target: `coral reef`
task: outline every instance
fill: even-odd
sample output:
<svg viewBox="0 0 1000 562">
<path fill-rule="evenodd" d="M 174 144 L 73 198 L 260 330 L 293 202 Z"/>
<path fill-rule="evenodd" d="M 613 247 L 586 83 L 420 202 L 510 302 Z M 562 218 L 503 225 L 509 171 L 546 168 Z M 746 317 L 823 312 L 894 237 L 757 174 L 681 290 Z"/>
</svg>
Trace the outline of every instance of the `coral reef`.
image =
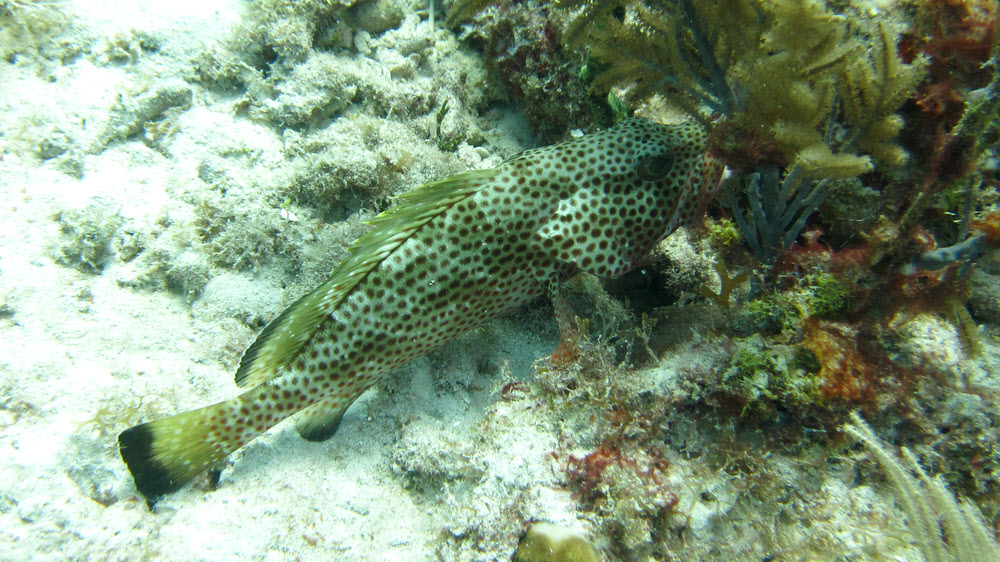
<svg viewBox="0 0 1000 562">
<path fill-rule="evenodd" d="M 571 50 L 564 48 L 561 36 L 562 21 L 557 13 L 542 0 L 532 0 L 527 2 L 499 2 L 487 9 L 481 4 L 460 2 L 453 5 L 448 20 L 452 25 L 475 15 L 474 25 L 468 26 L 462 34 L 462 39 L 482 50 L 491 77 L 501 88 L 512 104 L 524 112 L 527 122 L 542 145 L 556 141 L 570 129 L 589 129 L 602 114 L 601 98 L 591 99 L 580 76 L 578 56 Z"/>
</svg>

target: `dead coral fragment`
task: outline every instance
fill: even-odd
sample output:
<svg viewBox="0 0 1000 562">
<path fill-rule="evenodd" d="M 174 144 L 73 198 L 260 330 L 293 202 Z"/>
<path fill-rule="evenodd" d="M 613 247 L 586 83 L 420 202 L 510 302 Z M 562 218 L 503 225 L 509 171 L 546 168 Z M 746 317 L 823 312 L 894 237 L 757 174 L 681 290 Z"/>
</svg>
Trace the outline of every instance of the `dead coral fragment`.
<svg viewBox="0 0 1000 562">
<path fill-rule="evenodd" d="M 265 208 L 239 209 L 230 206 L 231 201 L 217 202 L 219 206 L 204 200 L 195 210 L 197 216 L 195 226 L 202 241 L 206 243 L 210 261 L 216 265 L 235 270 L 259 270 L 264 264 L 278 256 L 288 259 L 293 268 L 298 266 L 300 258 L 297 246 L 290 238 L 291 234 L 284 228 L 277 212 Z"/>
<path fill-rule="evenodd" d="M 96 200 L 81 209 L 69 209 L 61 211 L 55 218 L 59 223 L 63 239 L 57 250 L 56 261 L 87 273 L 99 273 L 113 256 L 112 241 L 123 221 L 116 208 Z"/>
<path fill-rule="evenodd" d="M 106 129 L 101 140 L 104 145 L 120 139 L 125 139 L 146 130 L 146 125 L 156 122 L 190 106 L 193 95 L 190 86 L 179 80 L 170 80 L 156 85 L 133 97 L 124 97 L 111 110 Z"/>
<path fill-rule="evenodd" d="M 535 522 L 528 530 L 522 538 L 513 557 L 513 562 L 599 562 L 602 558 L 590 541 L 577 531 L 550 523 L 542 522 Z"/>
</svg>

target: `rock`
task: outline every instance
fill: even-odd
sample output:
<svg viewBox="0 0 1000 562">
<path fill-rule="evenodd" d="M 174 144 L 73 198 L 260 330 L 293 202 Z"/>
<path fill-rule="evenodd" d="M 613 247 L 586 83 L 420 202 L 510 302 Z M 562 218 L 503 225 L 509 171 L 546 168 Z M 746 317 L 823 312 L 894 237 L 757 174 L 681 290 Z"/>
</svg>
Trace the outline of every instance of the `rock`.
<svg viewBox="0 0 1000 562">
<path fill-rule="evenodd" d="M 598 562 L 603 559 L 592 543 L 577 530 L 546 522 L 536 522 L 528 530 L 522 538 L 513 557 L 513 562 Z"/>
</svg>

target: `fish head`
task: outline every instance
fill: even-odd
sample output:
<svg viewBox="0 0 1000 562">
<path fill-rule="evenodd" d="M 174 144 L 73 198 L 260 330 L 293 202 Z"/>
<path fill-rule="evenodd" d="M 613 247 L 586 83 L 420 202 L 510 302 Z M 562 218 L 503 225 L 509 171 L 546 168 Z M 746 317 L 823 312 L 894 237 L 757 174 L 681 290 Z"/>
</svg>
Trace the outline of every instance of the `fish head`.
<svg viewBox="0 0 1000 562">
<path fill-rule="evenodd" d="M 708 203 L 718 190 L 722 168 L 715 159 L 706 154 L 707 135 L 702 127 L 692 122 L 666 125 L 636 118 L 624 120 L 610 129 L 585 137 L 556 150 L 577 155 L 574 168 L 580 180 L 558 203 L 552 214 L 536 233 L 536 245 L 552 258 L 575 265 L 581 270 L 600 276 L 615 277 L 629 270 L 657 243 L 679 227 L 692 222 L 703 213 Z"/>
<path fill-rule="evenodd" d="M 721 187 L 724 164 L 707 152 L 707 133 L 701 125 L 693 121 L 671 124 L 661 124 L 641 119 L 632 119 L 622 123 L 623 133 L 635 140 L 627 163 L 631 168 L 629 177 L 623 178 L 623 183 L 635 185 L 638 191 L 647 193 L 656 198 L 656 204 L 649 209 L 652 215 L 648 218 L 661 229 L 656 241 L 667 236 L 679 227 L 691 224 L 703 215 L 709 202 L 715 197 Z"/>
</svg>

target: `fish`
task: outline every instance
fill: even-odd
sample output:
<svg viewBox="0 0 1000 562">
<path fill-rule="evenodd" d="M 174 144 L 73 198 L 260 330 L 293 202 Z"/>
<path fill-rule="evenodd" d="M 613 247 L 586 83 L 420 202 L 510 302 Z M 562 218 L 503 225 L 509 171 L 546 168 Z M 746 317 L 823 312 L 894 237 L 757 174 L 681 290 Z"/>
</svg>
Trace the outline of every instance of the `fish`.
<svg viewBox="0 0 1000 562">
<path fill-rule="evenodd" d="M 625 274 L 663 238 L 701 216 L 721 183 L 723 165 L 706 150 L 707 132 L 693 121 L 666 125 L 640 118 L 628 118 L 610 128 L 550 146 L 528 150 L 490 169 L 474 170 L 430 183 L 397 197 L 399 202 L 372 220 L 372 229 L 350 246 L 347 256 L 326 281 L 288 307 L 262 330 L 243 355 L 234 379 L 242 393 L 232 399 L 129 428 L 118 436 L 120 455 L 150 508 L 163 496 L 177 490 L 283 420 L 297 413 L 296 431 L 309 441 L 330 439 L 354 399 L 388 373 L 489 320 L 544 293 L 551 299 L 561 338 L 551 359 L 555 363 L 571 361 L 578 346 L 574 318 L 558 287 L 580 272 L 611 278 Z"/>
</svg>

